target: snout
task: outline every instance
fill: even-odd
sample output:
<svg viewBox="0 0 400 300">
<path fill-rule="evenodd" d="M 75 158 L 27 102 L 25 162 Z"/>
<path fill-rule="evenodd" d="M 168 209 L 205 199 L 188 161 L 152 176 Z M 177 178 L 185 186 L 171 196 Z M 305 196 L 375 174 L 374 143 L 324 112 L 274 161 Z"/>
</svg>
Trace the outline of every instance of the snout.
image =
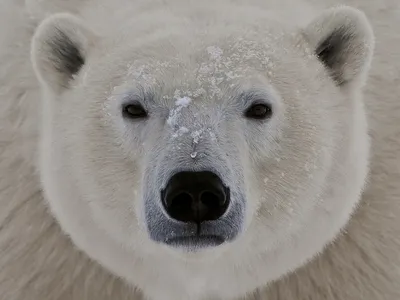
<svg viewBox="0 0 400 300">
<path fill-rule="evenodd" d="M 214 172 L 206 169 L 197 171 L 180 171 L 172 174 L 158 190 L 158 194 L 148 194 L 145 199 L 145 207 L 147 227 L 151 238 L 155 241 L 174 247 L 183 248 L 187 250 L 198 250 L 202 248 L 216 247 L 226 242 L 234 240 L 242 228 L 244 216 L 245 200 L 243 195 L 237 187 L 233 188 L 226 183 L 226 179 Z"/>
<path fill-rule="evenodd" d="M 188 223 L 194 223 L 199 226 L 206 221 L 212 221 L 220 219 L 227 210 L 230 204 L 230 189 L 226 187 L 219 176 L 209 171 L 201 172 L 180 172 L 174 175 L 168 182 L 166 188 L 161 191 L 161 201 L 168 216 L 177 221 Z"/>
</svg>

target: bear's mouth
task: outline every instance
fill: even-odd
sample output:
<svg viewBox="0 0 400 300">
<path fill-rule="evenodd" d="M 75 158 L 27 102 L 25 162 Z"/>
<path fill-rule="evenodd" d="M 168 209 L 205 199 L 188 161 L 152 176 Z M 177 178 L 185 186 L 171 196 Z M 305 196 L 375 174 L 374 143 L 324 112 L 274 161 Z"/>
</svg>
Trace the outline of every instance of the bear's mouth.
<svg viewBox="0 0 400 300">
<path fill-rule="evenodd" d="M 197 249 L 205 248 L 210 247 L 215 247 L 220 245 L 224 243 L 225 239 L 221 236 L 215 235 L 194 235 L 192 236 L 177 236 L 166 239 L 165 242 L 166 244 L 176 248 Z"/>
</svg>

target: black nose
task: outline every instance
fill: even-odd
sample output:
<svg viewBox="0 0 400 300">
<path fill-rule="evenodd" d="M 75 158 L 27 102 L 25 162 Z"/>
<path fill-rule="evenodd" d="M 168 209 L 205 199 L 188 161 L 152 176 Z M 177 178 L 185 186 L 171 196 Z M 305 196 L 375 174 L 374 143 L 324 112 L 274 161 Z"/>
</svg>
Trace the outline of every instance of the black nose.
<svg viewBox="0 0 400 300">
<path fill-rule="evenodd" d="M 229 206 L 230 200 L 230 191 L 223 183 L 219 176 L 208 171 L 202 172 L 180 172 L 171 177 L 166 187 L 161 193 L 161 197 L 165 210 L 170 217 L 176 220 L 189 223 L 189 222 L 200 223 L 204 221 L 219 219 L 226 211 Z"/>
</svg>

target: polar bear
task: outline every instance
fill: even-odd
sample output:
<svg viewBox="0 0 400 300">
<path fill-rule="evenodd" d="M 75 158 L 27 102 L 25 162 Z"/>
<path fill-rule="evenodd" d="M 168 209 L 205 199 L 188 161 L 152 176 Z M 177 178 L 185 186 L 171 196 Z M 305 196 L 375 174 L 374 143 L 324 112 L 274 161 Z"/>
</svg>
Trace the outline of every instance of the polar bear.
<svg viewBox="0 0 400 300">
<path fill-rule="evenodd" d="M 400 21 L 400 7 L 396 0 L 376 2 L 345 1 L 346 6 L 331 7 L 337 1 L 287 0 L 153 1 L 103 0 L 93 1 L 5 0 L 0 5 L 0 146 L 0 299 L 14 300 L 87 299 L 213 300 L 254 299 L 320 300 L 349 299 L 353 300 L 398 299 L 400 295 L 400 223 L 398 219 L 400 212 L 400 104 L 399 99 L 400 37 L 396 29 Z"/>
</svg>

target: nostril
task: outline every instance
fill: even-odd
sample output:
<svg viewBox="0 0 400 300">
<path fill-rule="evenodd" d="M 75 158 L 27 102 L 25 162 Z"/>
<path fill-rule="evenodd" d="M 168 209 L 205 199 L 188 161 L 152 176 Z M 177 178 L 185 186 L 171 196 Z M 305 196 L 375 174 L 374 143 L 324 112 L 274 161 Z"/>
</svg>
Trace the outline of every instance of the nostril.
<svg viewBox="0 0 400 300">
<path fill-rule="evenodd" d="M 214 206 L 216 206 L 216 207 L 224 205 L 225 201 L 226 201 L 225 196 L 223 193 L 218 193 L 209 191 L 205 191 L 200 194 L 200 201 L 205 205 L 210 208 Z"/>
<path fill-rule="evenodd" d="M 193 209 L 193 204 L 194 200 L 191 194 L 190 194 L 186 192 L 182 192 L 172 197 L 168 197 L 165 199 L 165 203 L 167 210 L 172 218 L 182 221 L 186 222 L 190 221 L 193 217 L 191 213 Z"/>
<path fill-rule="evenodd" d="M 185 192 L 182 192 L 172 197 L 169 197 L 165 199 L 167 207 L 180 207 L 186 205 L 191 202 L 193 198 L 192 197 L 189 193 Z"/>
<path fill-rule="evenodd" d="M 201 193 L 200 197 L 200 201 L 205 208 L 206 213 L 205 214 L 203 218 L 209 220 L 215 220 L 222 216 L 225 211 L 224 206 L 226 199 L 225 195 L 223 193 L 219 193 L 207 191 Z"/>
</svg>

